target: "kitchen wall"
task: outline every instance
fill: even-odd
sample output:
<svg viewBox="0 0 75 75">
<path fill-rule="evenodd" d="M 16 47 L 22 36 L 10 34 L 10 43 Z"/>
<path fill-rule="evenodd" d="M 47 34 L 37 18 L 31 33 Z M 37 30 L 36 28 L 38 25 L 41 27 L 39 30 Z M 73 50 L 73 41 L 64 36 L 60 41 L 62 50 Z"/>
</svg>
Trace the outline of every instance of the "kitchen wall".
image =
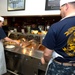
<svg viewBox="0 0 75 75">
<path fill-rule="evenodd" d="M 7 0 L 0 0 L 0 16 L 36 16 L 41 15 L 39 16 L 48 15 L 59 15 L 60 11 L 58 10 L 51 10 L 45 11 L 45 6 L 46 0 L 26 0 L 25 3 L 25 10 L 13 11 L 7 11 Z"/>
</svg>

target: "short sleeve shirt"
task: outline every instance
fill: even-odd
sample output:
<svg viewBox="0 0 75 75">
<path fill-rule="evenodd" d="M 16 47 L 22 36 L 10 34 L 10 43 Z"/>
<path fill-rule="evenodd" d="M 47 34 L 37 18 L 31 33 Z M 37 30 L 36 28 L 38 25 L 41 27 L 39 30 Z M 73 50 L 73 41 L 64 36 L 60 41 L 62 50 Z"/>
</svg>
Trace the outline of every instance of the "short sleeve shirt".
<svg viewBox="0 0 75 75">
<path fill-rule="evenodd" d="M 42 44 L 49 49 L 54 50 L 59 54 L 61 55 L 68 60 L 72 61 L 75 60 L 75 55 L 74 51 L 75 53 L 74 49 L 73 51 L 71 47 L 70 49 L 70 45 L 74 45 L 72 44 L 70 44 L 68 40 L 70 36 L 75 30 L 75 16 L 71 16 L 73 17 L 68 17 L 58 22 L 53 24 L 48 31 L 48 32 L 43 40 Z"/>
<path fill-rule="evenodd" d="M 0 27 L 0 40 L 5 38 L 6 36 L 6 35 L 3 29 Z"/>
</svg>

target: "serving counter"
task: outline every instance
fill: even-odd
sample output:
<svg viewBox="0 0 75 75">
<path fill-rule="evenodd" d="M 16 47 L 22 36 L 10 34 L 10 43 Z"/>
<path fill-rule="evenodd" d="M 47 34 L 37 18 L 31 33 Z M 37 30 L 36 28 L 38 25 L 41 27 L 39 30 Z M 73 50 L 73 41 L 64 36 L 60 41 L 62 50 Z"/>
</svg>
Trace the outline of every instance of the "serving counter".
<svg viewBox="0 0 75 75">
<path fill-rule="evenodd" d="M 15 47 L 11 48 L 6 48 L 5 46 L 5 53 L 6 61 L 7 69 L 13 72 L 14 73 L 21 75 L 44 75 L 46 70 L 47 64 L 43 65 L 42 65 L 40 60 L 43 54 L 43 51 L 41 50 L 39 50 L 31 48 L 22 48 L 21 46 L 17 45 Z"/>
</svg>

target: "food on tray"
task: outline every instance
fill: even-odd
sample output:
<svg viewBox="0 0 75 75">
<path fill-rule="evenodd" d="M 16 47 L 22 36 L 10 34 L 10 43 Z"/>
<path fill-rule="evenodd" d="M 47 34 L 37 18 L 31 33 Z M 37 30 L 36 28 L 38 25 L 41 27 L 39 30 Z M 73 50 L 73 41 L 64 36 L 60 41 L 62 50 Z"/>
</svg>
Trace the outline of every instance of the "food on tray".
<svg viewBox="0 0 75 75">
<path fill-rule="evenodd" d="M 40 50 L 44 51 L 45 47 L 41 44 L 39 44 L 38 49 L 39 50 Z"/>
<path fill-rule="evenodd" d="M 29 45 L 29 42 L 27 41 L 23 42 L 22 43 L 21 41 L 20 46 L 23 48 Z"/>
<path fill-rule="evenodd" d="M 11 42 L 4 42 L 4 45 L 15 45 L 17 43 Z"/>
<path fill-rule="evenodd" d="M 26 47 L 28 48 L 36 50 L 37 49 L 39 44 L 34 40 L 30 40 L 29 43 L 30 44 Z"/>
</svg>

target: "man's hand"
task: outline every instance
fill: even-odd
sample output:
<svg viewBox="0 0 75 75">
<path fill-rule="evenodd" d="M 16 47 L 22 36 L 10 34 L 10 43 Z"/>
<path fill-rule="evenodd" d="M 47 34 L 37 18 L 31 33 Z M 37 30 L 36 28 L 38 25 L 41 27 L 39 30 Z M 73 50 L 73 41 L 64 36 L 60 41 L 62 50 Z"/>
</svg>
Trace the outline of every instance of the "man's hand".
<svg viewBox="0 0 75 75">
<path fill-rule="evenodd" d="M 46 63 L 43 57 L 41 57 L 41 63 L 44 64 Z"/>
<path fill-rule="evenodd" d="M 13 42 L 19 45 L 21 43 L 19 41 L 15 40 L 13 40 Z"/>
</svg>

